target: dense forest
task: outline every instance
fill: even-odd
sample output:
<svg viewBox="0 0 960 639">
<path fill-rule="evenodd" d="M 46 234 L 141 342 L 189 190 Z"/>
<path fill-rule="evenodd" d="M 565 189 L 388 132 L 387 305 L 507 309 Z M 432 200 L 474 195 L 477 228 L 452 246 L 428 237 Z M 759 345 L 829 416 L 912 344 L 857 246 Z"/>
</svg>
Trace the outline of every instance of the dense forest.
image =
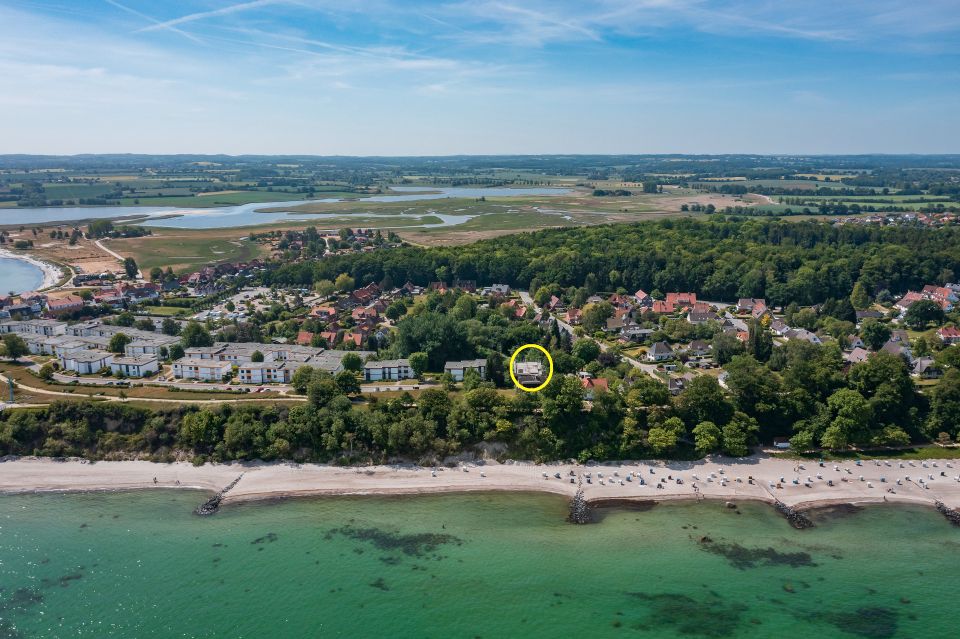
<svg viewBox="0 0 960 639">
<path fill-rule="evenodd" d="M 263 276 L 267 284 L 308 286 L 320 280 L 333 280 L 339 273 L 349 273 L 359 285 L 375 281 L 398 286 L 409 280 L 422 286 L 432 281 L 475 280 L 480 285 L 499 283 L 535 290 L 545 284 L 561 288 L 585 286 L 593 291 L 691 291 L 708 300 L 731 302 L 740 297 L 761 297 L 776 305 L 808 305 L 848 296 L 858 281 L 874 296 L 886 291 L 894 295 L 927 284 L 952 280 L 960 270 L 960 228 L 946 228 L 933 232 L 923 228 L 838 226 L 814 222 L 699 220 L 665 220 L 657 222 L 550 230 L 508 236 L 464 246 L 428 248 L 408 247 L 389 251 L 334 257 L 320 261 L 278 264 Z"/>
<path fill-rule="evenodd" d="M 309 401 L 292 407 L 223 405 L 208 408 L 182 407 L 152 410 L 111 402 L 56 403 L 46 408 L 0 412 L 0 455 L 84 456 L 99 459 L 141 457 L 166 461 L 184 455 L 195 460 L 282 459 L 347 463 L 407 459 L 429 464 L 483 443 L 499 444 L 499 456 L 533 460 L 668 457 L 689 458 L 718 451 L 737 456 L 748 454 L 750 444 L 789 434 L 797 448 L 895 445 L 936 438 L 947 441 L 957 437 L 960 426 L 960 370 L 951 370 L 930 395 L 919 394 L 902 359 L 882 352 L 844 373 L 839 347 L 792 342 L 774 349 L 768 362 L 762 363 L 749 354 L 737 355 L 727 364 L 729 393 L 711 376 L 696 377 L 680 395 L 672 398 L 663 384 L 622 364 L 613 367 L 611 392 L 597 391 L 588 410 L 584 406 L 585 393 L 577 377 L 558 375 L 541 393 L 503 393 L 475 377 L 468 378 L 460 391 L 453 393 L 442 387 L 357 404 L 348 396 L 356 391 L 355 381 L 312 371 L 297 381 Z"/>
</svg>

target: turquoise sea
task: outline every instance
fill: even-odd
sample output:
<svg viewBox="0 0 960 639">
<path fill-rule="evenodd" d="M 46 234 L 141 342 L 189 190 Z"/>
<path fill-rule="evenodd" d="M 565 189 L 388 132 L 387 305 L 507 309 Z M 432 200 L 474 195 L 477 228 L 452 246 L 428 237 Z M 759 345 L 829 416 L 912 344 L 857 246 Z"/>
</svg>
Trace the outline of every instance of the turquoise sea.
<svg viewBox="0 0 960 639">
<path fill-rule="evenodd" d="M 191 491 L 0 496 L 0 637 L 549 637 L 644 637 L 867 638 L 956 636 L 956 604 L 960 556 L 960 532 L 930 508 L 882 506 L 819 512 L 814 529 L 795 531 L 767 505 L 742 503 L 735 511 L 718 502 L 669 504 L 602 511 L 599 523 L 582 527 L 565 524 L 566 500 L 550 495 L 494 494 L 304 499 L 229 506 L 209 519 L 191 514 L 204 495 Z"/>
</svg>

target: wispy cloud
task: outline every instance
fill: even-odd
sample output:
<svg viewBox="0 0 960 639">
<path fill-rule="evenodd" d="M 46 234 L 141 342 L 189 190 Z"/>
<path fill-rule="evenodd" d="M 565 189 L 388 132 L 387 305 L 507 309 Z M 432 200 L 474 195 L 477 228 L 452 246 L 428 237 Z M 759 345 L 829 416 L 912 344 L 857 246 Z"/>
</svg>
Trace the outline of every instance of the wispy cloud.
<svg viewBox="0 0 960 639">
<path fill-rule="evenodd" d="M 170 29 L 179 25 L 206 19 L 229 15 L 261 8 L 271 5 L 282 4 L 286 0 L 254 0 L 250 1 L 231 5 L 218 9 L 200 12 L 196 12 L 173 19 L 153 24 L 138 30 L 139 32 L 143 32 Z"/>
<path fill-rule="evenodd" d="M 155 26 L 163 24 L 160 20 L 122 4 L 114 0 L 103 0 L 108 4 L 125 12 L 134 15 L 150 22 Z M 182 30 L 178 29 L 175 26 L 169 25 L 164 28 L 170 31 L 188 39 L 196 43 L 201 44 L 201 40 L 195 36 Z"/>
</svg>

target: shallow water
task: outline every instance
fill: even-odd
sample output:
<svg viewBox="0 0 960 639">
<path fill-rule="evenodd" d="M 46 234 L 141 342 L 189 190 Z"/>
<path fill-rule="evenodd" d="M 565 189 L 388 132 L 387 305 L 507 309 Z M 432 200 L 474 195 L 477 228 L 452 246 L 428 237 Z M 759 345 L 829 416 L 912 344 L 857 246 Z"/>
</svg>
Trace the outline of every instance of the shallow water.
<svg viewBox="0 0 960 639">
<path fill-rule="evenodd" d="M 146 226 L 195 229 L 228 228 L 266 224 L 279 221 L 315 220 L 319 223 L 326 218 L 340 218 L 343 214 L 302 214 L 278 212 L 265 213 L 259 212 L 269 208 L 290 207 L 309 203 L 355 201 L 360 208 L 364 202 L 394 202 L 432 200 L 456 197 L 469 198 L 528 195 L 560 195 L 571 191 L 563 188 L 459 188 L 393 187 L 394 194 L 352 198 L 331 198 L 296 201 L 263 202 L 221 207 L 202 208 L 119 206 L 64 207 L 19 207 L 15 209 L 0 209 L 0 224 L 25 223 L 33 224 L 97 218 L 114 218 L 135 216 L 148 219 L 141 223 Z M 427 226 L 448 226 L 466 222 L 471 216 L 424 214 L 397 216 L 419 218 L 430 215 L 441 219 L 441 224 L 423 224 Z"/>
<path fill-rule="evenodd" d="M 43 272 L 41 268 L 23 260 L 12 258 L 0 257 L 0 295 L 6 295 L 11 292 L 18 293 L 35 290 L 43 282 Z"/>
<path fill-rule="evenodd" d="M 668 503 L 645 510 L 603 510 L 601 523 L 579 527 L 564 523 L 566 501 L 550 495 L 492 494 L 311 499 L 230 506 L 209 519 L 190 514 L 204 496 L 196 491 L 0 496 L 0 637 L 572 637 L 953 637 L 956 576 L 960 563 L 960 531 L 927 508 L 879 506 L 818 516 L 816 528 L 797 532 L 767 506 L 747 503 L 732 511 L 719 503 Z"/>
</svg>

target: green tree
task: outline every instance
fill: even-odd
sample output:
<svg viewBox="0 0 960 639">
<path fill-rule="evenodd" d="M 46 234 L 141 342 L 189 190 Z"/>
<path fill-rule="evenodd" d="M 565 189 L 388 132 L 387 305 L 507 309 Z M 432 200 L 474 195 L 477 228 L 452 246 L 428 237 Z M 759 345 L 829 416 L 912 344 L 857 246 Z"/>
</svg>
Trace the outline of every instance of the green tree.
<svg viewBox="0 0 960 639">
<path fill-rule="evenodd" d="M 655 454 L 662 454 L 675 448 L 678 442 L 678 437 L 672 430 L 659 426 L 657 426 L 649 429 L 647 436 L 647 441 L 650 448 Z"/>
<path fill-rule="evenodd" d="M 944 376 L 932 391 L 931 408 L 926 429 L 930 434 L 944 432 L 950 434 L 955 438 L 960 436 L 960 369 L 951 369 L 946 372 Z"/>
<path fill-rule="evenodd" d="M 349 370 L 343 370 L 335 376 L 335 382 L 341 393 L 345 395 L 358 394 L 361 392 L 361 387 L 358 378 L 357 373 Z"/>
<path fill-rule="evenodd" d="M 126 274 L 131 279 L 136 277 L 139 271 L 138 266 L 134 258 L 130 257 L 126 257 L 123 261 L 123 267 Z"/>
<path fill-rule="evenodd" d="M 923 330 L 932 322 L 939 324 L 943 322 L 944 318 L 944 312 L 939 304 L 931 300 L 922 299 L 912 303 L 904 315 L 904 321 L 907 326 L 915 330 Z"/>
<path fill-rule="evenodd" d="M 52 380 L 54 376 L 54 368 L 50 363 L 46 363 L 40 368 L 39 373 L 40 378 L 48 382 Z"/>
<path fill-rule="evenodd" d="M 223 421 L 221 416 L 207 409 L 202 409 L 196 412 L 192 412 L 185 415 L 180 424 L 178 431 L 178 437 L 181 443 L 190 448 L 203 452 L 211 450 L 220 442 L 223 432 Z"/>
<path fill-rule="evenodd" d="M 355 279 L 346 273 L 341 273 L 336 278 L 334 282 L 334 286 L 336 290 L 346 292 L 352 291 L 355 287 Z"/>
<path fill-rule="evenodd" d="M 359 355 L 355 353 L 348 353 L 343 356 L 341 362 L 345 371 L 349 371 L 355 373 L 360 373 L 363 369 L 363 362 Z"/>
<path fill-rule="evenodd" d="M 600 353 L 600 348 L 598 344 L 591 339 L 581 339 L 576 341 L 572 348 L 572 354 L 585 364 L 590 362 L 596 360 Z"/>
<path fill-rule="evenodd" d="M 180 333 L 180 324 L 174 319 L 167 317 L 161 322 L 161 331 L 164 335 L 175 336 Z"/>
<path fill-rule="evenodd" d="M 706 455 L 716 450 L 720 447 L 721 435 L 721 430 L 712 421 L 703 421 L 696 425 L 693 429 L 696 450 L 701 455 Z"/>
<path fill-rule="evenodd" d="M 676 408 L 686 423 L 692 425 L 709 421 L 726 424 L 734 412 L 733 408 L 716 378 L 705 375 L 695 377 L 687 383 L 686 387 L 676 399 Z"/>
<path fill-rule="evenodd" d="M 129 336 L 121 332 L 117 332 L 111 337 L 108 348 L 109 348 L 110 352 L 119 354 L 124 352 L 127 344 L 128 344 L 133 340 Z"/>
<path fill-rule="evenodd" d="M 604 301 L 603 302 L 587 304 L 584 308 L 581 318 L 582 326 L 587 333 L 592 333 L 605 327 L 607 319 L 613 316 L 614 312 L 612 305 Z"/>
<path fill-rule="evenodd" d="M 421 351 L 427 354 L 429 363 L 428 370 L 442 370 L 446 361 L 463 359 L 473 355 L 474 350 L 467 338 L 467 334 L 463 323 L 458 322 L 448 315 L 435 312 L 429 311 L 406 317 L 397 323 L 395 345 L 402 356 L 407 356 L 411 353 Z"/>
<path fill-rule="evenodd" d="M 772 352 L 773 343 L 771 334 L 758 320 L 752 320 L 748 326 L 748 333 L 747 350 L 757 361 L 764 362 L 769 359 Z"/>
<path fill-rule="evenodd" d="M 740 412 L 736 412 L 728 423 L 722 429 L 723 450 L 726 455 L 741 457 L 749 454 L 749 447 L 760 430 L 756 420 Z"/>
<path fill-rule="evenodd" d="M 821 438 L 821 443 L 825 448 L 836 449 L 844 448 L 852 443 L 864 442 L 868 439 L 868 425 L 873 413 L 869 403 L 865 397 L 855 390 L 849 389 L 840 389 L 828 398 L 827 404 L 833 418 Z"/>
<path fill-rule="evenodd" d="M 184 348 L 190 348 L 212 346 L 213 340 L 208 330 L 200 323 L 192 320 L 183 328 L 180 336 L 182 344 Z"/>
<path fill-rule="evenodd" d="M 891 335 L 891 331 L 888 325 L 873 319 L 869 319 L 864 321 L 860 332 L 860 336 L 866 346 L 872 350 L 877 351 L 888 341 Z"/>
<path fill-rule="evenodd" d="M 297 394 L 306 394 L 308 386 L 312 380 L 314 372 L 313 368 L 309 366 L 303 366 L 296 369 L 291 377 L 291 386 Z"/>
<path fill-rule="evenodd" d="M 258 363 L 264 361 L 264 355 L 260 350 L 255 350 L 251 355 L 251 362 Z"/>
<path fill-rule="evenodd" d="M 13 333 L 5 333 L 2 340 L 5 355 L 16 362 L 21 357 L 29 353 L 29 349 L 24 339 L 17 334 Z"/>
<path fill-rule="evenodd" d="M 150 269 L 150 277 L 151 281 L 160 281 L 163 276 L 163 270 L 158 266 L 156 266 Z"/>
<path fill-rule="evenodd" d="M 409 359 L 411 369 L 416 377 L 421 378 L 424 372 L 426 372 L 428 365 L 428 357 L 426 353 L 420 352 L 415 352 L 410 354 Z"/>
<path fill-rule="evenodd" d="M 336 292 L 337 288 L 334 282 L 328 279 L 323 279 L 318 281 L 314 285 L 314 290 L 319 296 L 327 297 Z"/>
<path fill-rule="evenodd" d="M 866 288 L 862 282 L 858 281 L 854 286 L 850 297 L 850 301 L 853 307 L 857 310 L 866 310 L 871 304 L 871 300 Z"/>
</svg>

